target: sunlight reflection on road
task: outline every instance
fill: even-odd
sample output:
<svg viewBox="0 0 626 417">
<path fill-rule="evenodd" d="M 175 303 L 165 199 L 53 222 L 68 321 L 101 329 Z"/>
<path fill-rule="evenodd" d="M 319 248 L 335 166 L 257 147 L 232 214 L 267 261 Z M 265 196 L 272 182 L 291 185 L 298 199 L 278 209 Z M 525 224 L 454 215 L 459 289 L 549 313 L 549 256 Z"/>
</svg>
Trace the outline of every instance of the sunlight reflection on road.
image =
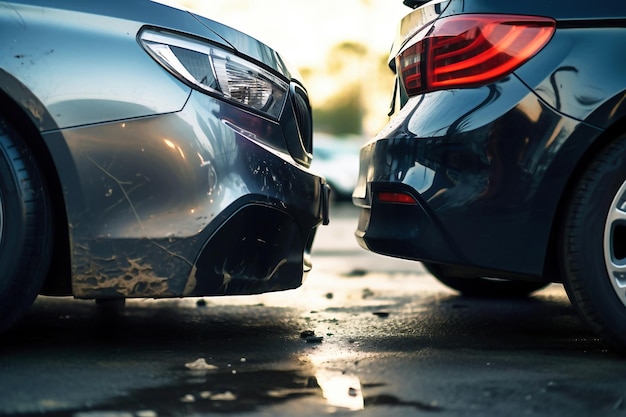
<svg viewBox="0 0 626 417">
<path fill-rule="evenodd" d="M 319 370 L 316 374 L 317 381 L 322 389 L 324 397 L 330 406 L 345 408 L 354 411 L 364 409 L 364 402 L 359 378 L 355 375 L 343 374 L 339 372 L 324 370 Z"/>
</svg>

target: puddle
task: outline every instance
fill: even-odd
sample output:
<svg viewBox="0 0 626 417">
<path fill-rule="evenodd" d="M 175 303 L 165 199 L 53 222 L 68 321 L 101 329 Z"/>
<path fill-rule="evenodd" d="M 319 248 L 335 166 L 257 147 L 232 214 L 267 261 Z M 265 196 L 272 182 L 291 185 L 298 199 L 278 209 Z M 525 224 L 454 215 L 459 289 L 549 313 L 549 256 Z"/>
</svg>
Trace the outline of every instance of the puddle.
<svg viewBox="0 0 626 417">
<path fill-rule="evenodd" d="M 322 390 L 322 396 L 327 400 L 328 405 L 340 408 L 348 409 L 352 411 L 356 411 L 364 409 L 364 401 L 359 378 L 355 375 L 343 374 L 339 372 L 327 371 L 318 371 L 316 374 L 317 381 Z"/>
<path fill-rule="evenodd" d="M 331 371 L 316 372 L 312 366 L 308 365 L 302 370 L 234 370 L 233 368 L 216 370 L 204 365 L 204 361 L 197 361 L 194 366 L 189 366 L 180 372 L 176 379 L 178 383 L 157 387 L 132 390 L 126 394 L 112 399 L 104 403 L 90 406 L 83 409 L 45 412 L 45 416 L 64 417 L 146 417 L 200 415 L 212 415 L 216 413 L 243 413 L 281 409 L 297 415 L 318 415 L 331 413 L 340 410 L 362 410 L 365 406 L 358 377 Z"/>
<path fill-rule="evenodd" d="M 128 396 L 115 399 L 109 404 L 99 408 L 106 410 L 137 410 L 132 413 L 145 409 L 144 403 L 157 416 L 192 415 L 218 413 L 251 412 L 267 406 L 273 406 L 290 401 L 310 397 L 322 397 L 322 391 L 313 375 L 293 370 L 282 371 L 274 370 L 240 371 L 232 370 L 225 371 L 199 370 L 188 370 L 178 384 L 134 391 L 130 392 Z"/>
</svg>

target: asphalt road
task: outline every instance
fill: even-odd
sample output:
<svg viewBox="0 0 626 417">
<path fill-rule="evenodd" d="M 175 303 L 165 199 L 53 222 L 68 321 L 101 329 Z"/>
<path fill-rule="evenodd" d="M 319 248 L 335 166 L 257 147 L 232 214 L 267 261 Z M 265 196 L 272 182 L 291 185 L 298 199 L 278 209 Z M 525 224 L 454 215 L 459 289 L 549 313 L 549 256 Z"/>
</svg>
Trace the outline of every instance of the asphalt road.
<svg viewBox="0 0 626 417">
<path fill-rule="evenodd" d="M 351 206 L 334 207 L 331 225 L 319 231 L 314 253 L 314 269 L 303 286 L 297 290 L 256 296 L 174 300 L 129 300 L 123 310 L 113 311 L 98 307 L 92 302 L 40 297 L 23 321 L 0 339 L 0 416 L 148 417 L 227 414 L 250 416 L 280 415 L 315 416 L 321 415 L 388 416 L 408 415 L 473 416 L 527 415 L 540 416 L 626 416 L 626 361 L 609 351 L 579 320 L 560 286 L 553 285 L 527 299 L 500 301 L 464 299 L 436 282 L 417 263 L 375 255 L 360 249 L 354 241 L 355 211 Z"/>
</svg>

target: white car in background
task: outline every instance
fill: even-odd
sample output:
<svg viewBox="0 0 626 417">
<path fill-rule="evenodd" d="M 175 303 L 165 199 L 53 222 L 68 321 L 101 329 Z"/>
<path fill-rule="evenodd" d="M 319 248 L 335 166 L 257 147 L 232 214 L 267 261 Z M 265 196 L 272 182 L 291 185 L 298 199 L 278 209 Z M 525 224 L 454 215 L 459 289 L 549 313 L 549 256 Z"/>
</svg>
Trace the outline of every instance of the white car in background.
<svg viewBox="0 0 626 417">
<path fill-rule="evenodd" d="M 331 199 L 334 201 L 351 201 L 352 193 L 357 183 L 359 166 L 359 152 L 360 148 L 363 144 L 363 140 L 358 136 L 336 137 L 328 135 L 314 133 L 313 150 L 314 158 L 310 168 L 317 173 L 325 177 L 331 188 Z"/>
</svg>

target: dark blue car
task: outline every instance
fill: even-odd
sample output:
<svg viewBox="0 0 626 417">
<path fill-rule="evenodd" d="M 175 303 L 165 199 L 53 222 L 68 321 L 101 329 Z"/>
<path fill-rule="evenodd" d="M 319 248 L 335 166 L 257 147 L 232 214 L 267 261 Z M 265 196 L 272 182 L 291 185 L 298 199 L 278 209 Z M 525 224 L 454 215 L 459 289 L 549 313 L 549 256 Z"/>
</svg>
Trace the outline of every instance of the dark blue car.
<svg viewBox="0 0 626 417">
<path fill-rule="evenodd" d="M 621 350 L 626 349 L 626 61 L 622 55 L 626 47 L 626 3 L 619 1 L 596 2 L 562 0 L 550 1 L 452 0 L 406 1 L 414 9 L 402 21 L 390 55 L 390 67 L 397 74 L 389 124 L 361 150 L 360 175 L 352 200 L 361 210 L 356 236 L 362 247 L 383 254 L 421 261 L 439 280 L 468 296 L 523 296 L 553 282 L 562 282 L 574 306 L 600 335 Z"/>
</svg>

